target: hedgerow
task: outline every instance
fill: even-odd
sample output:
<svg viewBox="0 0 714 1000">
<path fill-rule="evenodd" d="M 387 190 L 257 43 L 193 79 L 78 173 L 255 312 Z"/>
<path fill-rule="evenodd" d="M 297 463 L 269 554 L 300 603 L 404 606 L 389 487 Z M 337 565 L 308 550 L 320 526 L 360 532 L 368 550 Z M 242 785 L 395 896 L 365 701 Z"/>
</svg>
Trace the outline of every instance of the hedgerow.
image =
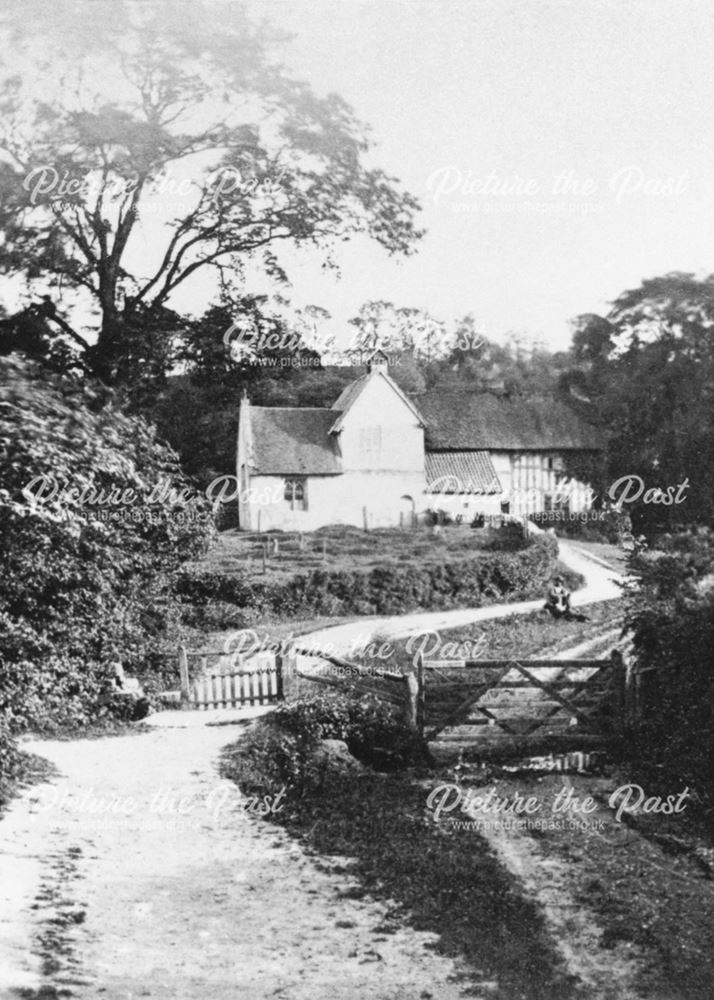
<svg viewBox="0 0 714 1000">
<path fill-rule="evenodd" d="M 516 552 L 490 552 L 428 563 L 390 563 L 364 570 L 315 569 L 281 580 L 260 581 L 246 573 L 225 573 L 193 567 L 181 572 L 177 579 L 177 591 L 185 601 L 187 618 L 194 625 L 203 623 L 205 616 L 210 616 L 213 627 L 219 627 L 215 617 L 217 603 L 224 608 L 229 606 L 260 615 L 284 618 L 349 615 L 392 615 L 420 609 L 433 610 L 482 605 L 505 598 L 518 599 L 539 594 L 554 570 L 557 556 L 557 542 L 543 535 Z"/>
<path fill-rule="evenodd" d="M 181 471 L 175 454 L 158 442 L 153 429 L 143 420 L 126 415 L 107 390 L 94 390 L 72 380 L 44 372 L 12 356 L 0 359 L 0 606 L 0 719 L 9 732 L 64 724 L 83 725 L 106 711 L 105 693 L 114 659 L 145 679 L 162 672 L 168 656 L 167 639 L 175 643 L 180 620 L 172 590 L 174 575 L 184 560 L 202 555 L 213 530 L 210 511 L 200 498 L 186 502 L 179 492 L 191 488 Z M 119 516 L 103 520 L 88 516 L 87 494 L 132 489 L 138 501 Z M 39 476 L 58 486 L 56 496 L 42 496 L 28 487 Z M 148 518 L 149 500 L 156 487 L 178 490 L 154 505 Z"/>
</svg>

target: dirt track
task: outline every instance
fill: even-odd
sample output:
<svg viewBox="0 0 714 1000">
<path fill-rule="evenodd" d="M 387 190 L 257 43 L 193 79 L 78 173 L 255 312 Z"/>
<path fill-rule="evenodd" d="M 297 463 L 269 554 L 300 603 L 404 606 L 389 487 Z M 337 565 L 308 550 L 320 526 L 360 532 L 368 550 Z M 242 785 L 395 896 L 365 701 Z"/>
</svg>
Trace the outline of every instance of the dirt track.
<svg viewBox="0 0 714 1000">
<path fill-rule="evenodd" d="M 6 997 L 73 996 L 83 1000 L 100 997 L 128 1000 L 142 996 L 195 1000 L 244 997 L 248 1000 L 354 1000 L 368 996 L 378 1000 L 451 1000 L 464 995 L 462 969 L 432 952 L 429 936 L 408 928 L 385 933 L 385 905 L 359 898 L 344 861 L 321 867 L 283 833 L 249 816 L 233 785 L 217 777 L 216 765 L 221 747 L 236 739 L 236 727 L 207 727 L 208 713 L 163 713 L 149 731 L 100 741 L 44 742 L 28 747 L 53 762 L 61 775 L 56 781 L 25 791 L 0 824 L 0 994 Z M 588 585 L 578 601 L 614 598 L 619 592 L 610 572 L 565 549 L 563 560 L 588 573 Z M 533 859 L 533 843 L 501 838 L 500 857 L 546 906 L 526 862 Z M 450 616 L 493 617 L 505 613 L 502 607 L 440 615 L 411 615 L 391 623 L 399 633 L 454 624 Z M 484 983 L 468 996 L 492 996 L 494 984 Z M 567 929 L 554 925 L 554 933 L 564 933 L 567 952 Z M 621 995 L 595 992 L 591 996 Z"/>
<path fill-rule="evenodd" d="M 217 777 L 215 766 L 221 747 L 236 738 L 236 727 L 190 726 L 93 741 L 45 742 L 35 748 L 56 765 L 62 776 L 53 784 L 34 787 L 17 800 L 0 825 L 0 996 L 64 996 L 128 1000 L 144 996 L 177 1000 L 219 1000 L 223 998 L 315 1000 L 370 997 L 381 1000 L 406 1000 L 430 996 L 454 1000 L 462 995 L 455 964 L 425 948 L 431 937 L 406 929 L 391 934 L 379 930 L 388 908 L 360 898 L 343 862 L 320 867 L 283 833 L 248 815 L 232 784 Z"/>
</svg>

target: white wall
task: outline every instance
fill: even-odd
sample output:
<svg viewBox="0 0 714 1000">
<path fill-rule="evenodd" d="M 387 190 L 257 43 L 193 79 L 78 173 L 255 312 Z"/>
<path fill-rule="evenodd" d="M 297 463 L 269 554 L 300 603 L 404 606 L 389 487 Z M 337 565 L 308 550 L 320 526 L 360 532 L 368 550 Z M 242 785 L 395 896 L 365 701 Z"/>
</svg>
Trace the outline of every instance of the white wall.
<svg viewBox="0 0 714 1000">
<path fill-rule="evenodd" d="M 339 439 L 343 471 L 398 471 L 421 476 L 424 480 L 425 473 L 424 450 L 424 432 L 412 410 L 400 397 L 387 380 L 377 373 L 372 373 L 359 397 L 345 417 Z"/>
<path fill-rule="evenodd" d="M 284 476 L 253 476 L 250 485 L 251 510 L 249 524 L 241 521 L 241 527 L 264 531 L 273 528 L 310 531 L 326 525 L 341 523 L 364 528 L 365 510 L 368 528 L 400 525 L 400 511 L 404 517 L 404 523 L 408 525 L 412 504 L 401 499 L 404 494 L 410 494 L 418 504 L 426 483 L 423 471 L 417 475 L 383 472 L 368 473 L 352 472 L 331 476 L 311 476 L 306 479 L 307 510 L 291 510 L 289 501 L 283 499 Z M 278 496 L 278 502 L 270 501 Z"/>
</svg>

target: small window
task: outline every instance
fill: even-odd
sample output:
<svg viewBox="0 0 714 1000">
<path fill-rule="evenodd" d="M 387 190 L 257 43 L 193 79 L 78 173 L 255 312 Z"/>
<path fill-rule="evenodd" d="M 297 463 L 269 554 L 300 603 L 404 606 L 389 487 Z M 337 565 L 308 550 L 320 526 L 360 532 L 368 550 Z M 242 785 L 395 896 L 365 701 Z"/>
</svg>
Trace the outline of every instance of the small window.
<svg viewBox="0 0 714 1000">
<path fill-rule="evenodd" d="M 307 503 L 306 482 L 304 478 L 289 478 L 285 480 L 284 499 L 289 502 L 291 510 L 307 510 Z"/>
<path fill-rule="evenodd" d="M 547 469 L 551 472 L 554 468 L 554 461 L 553 457 L 548 457 L 547 462 Z"/>
</svg>

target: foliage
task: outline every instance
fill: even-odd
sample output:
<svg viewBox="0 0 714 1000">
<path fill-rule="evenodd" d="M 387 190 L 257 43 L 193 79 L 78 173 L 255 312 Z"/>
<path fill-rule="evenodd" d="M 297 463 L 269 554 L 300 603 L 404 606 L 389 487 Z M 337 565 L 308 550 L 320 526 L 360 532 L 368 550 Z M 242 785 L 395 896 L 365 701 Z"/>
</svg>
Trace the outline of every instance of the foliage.
<svg viewBox="0 0 714 1000">
<path fill-rule="evenodd" d="M 288 77 L 275 52 L 285 38 L 263 20 L 254 23 L 242 5 L 196 0 L 177 17 L 174 4 L 165 0 L 138 5 L 129 0 L 115 0 L 110 7 L 58 4 L 50 12 L 39 0 L 28 0 L 21 11 L 7 8 L 0 17 L 6 59 L 0 80 L 1 216 L 0 267 L 38 283 L 64 286 L 99 313 L 98 341 L 92 347 L 84 337 L 84 359 L 106 382 L 122 379 L 129 341 L 131 353 L 151 347 L 148 322 L 162 315 L 172 294 L 198 272 L 211 269 L 223 296 L 231 296 L 250 262 L 283 286 L 288 282 L 278 255 L 282 246 L 319 248 L 330 267 L 332 246 L 357 234 L 367 235 L 391 253 L 409 253 L 420 235 L 413 222 L 419 204 L 380 169 L 366 163 L 372 143 L 349 105 L 334 93 L 320 99 L 306 83 Z M 135 266 L 143 226 L 151 223 L 154 261 L 147 275 Z M 31 87 L 26 87 L 24 68 L 32 64 Z M 161 330 L 163 346 L 170 344 L 170 330 Z M 152 355 L 159 362 L 162 343 Z"/>
<path fill-rule="evenodd" d="M 15 741 L 4 719 L 0 716 L 0 804 L 2 804 L 2 786 L 5 781 L 14 776 L 20 759 L 20 755 Z"/>
<path fill-rule="evenodd" d="M 337 770 L 320 773 L 318 783 L 308 786 L 302 796 L 294 795 L 285 807 L 268 818 L 281 824 L 320 855 L 354 858 L 354 873 L 360 881 L 353 894 L 369 893 L 400 907 L 400 915 L 418 929 L 435 932 L 445 953 L 465 959 L 478 971 L 478 982 L 495 979 L 510 995 L 539 1000 L 573 996 L 572 989 L 553 950 L 540 912 L 523 894 L 517 880 L 503 867 L 470 822 L 467 829 L 433 822 L 424 807 L 430 786 L 421 773 L 419 782 L 402 773 L 386 775 L 367 772 L 354 775 Z M 274 794 L 278 789 L 268 756 L 255 751 L 255 742 L 268 736 L 264 726 L 260 738 L 256 729 L 224 751 L 221 772 L 250 794 Z M 386 934 L 396 930 L 393 911 L 380 929 Z M 451 777 L 435 777 L 434 784 Z"/>
<path fill-rule="evenodd" d="M 241 755 L 234 763 L 233 775 L 246 790 L 275 793 L 285 787 L 287 801 L 294 801 L 320 789 L 328 779 L 329 766 L 319 752 L 319 741 L 331 739 L 344 741 L 353 755 L 365 763 L 389 771 L 424 762 L 428 755 L 423 741 L 404 724 L 393 709 L 371 696 L 352 698 L 348 694 L 330 693 L 301 698 L 281 705 L 270 716 L 253 727 L 241 742 Z"/>
<path fill-rule="evenodd" d="M 635 762 L 661 787 L 668 787 L 670 794 L 681 783 L 695 790 L 710 821 L 714 819 L 714 682 L 711 669 L 711 652 L 714 641 L 714 532 L 704 529 L 665 538 L 662 550 L 632 557 L 630 568 L 639 585 L 628 593 L 627 627 L 632 636 L 636 670 L 646 670 L 641 680 L 642 712 L 633 729 L 631 749 Z"/>
<path fill-rule="evenodd" d="M 348 693 L 315 695 L 284 704 L 277 709 L 273 716 L 275 724 L 295 737 L 306 740 L 339 739 L 345 741 L 351 753 L 359 760 L 384 770 L 393 770 L 426 760 L 427 752 L 423 741 L 406 726 L 395 710 L 374 696 L 352 697 Z"/>
<path fill-rule="evenodd" d="M 547 537 L 539 537 L 521 551 L 452 556 L 446 561 L 434 555 L 430 561 L 413 559 L 406 563 L 386 563 L 365 569 L 315 569 L 267 581 L 246 571 L 230 574 L 203 569 L 200 565 L 183 570 L 177 581 L 177 592 L 194 605 L 194 615 L 200 615 L 199 609 L 219 601 L 282 619 L 318 616 L 396 614 L 419 609 L 430 610 L 483 605 L 503 598 L 518 599 L 539 595 L 554 570 L 558 543 Z"/>
<path fill-rule="evenodd" d="M 557 519 L 558 512 L 554 512 L 552 521 L 544 516 L 532 516 L 531 519 L 542 528 L 553 526 L 558 534 L 568 538 L 591 542 L 606 542 L 612 544 L 621 543 L 624 534 L 628 534 L 632 526 L 630 518 L 626 510 L 619 511 L 611 507 L 610 509 L 594 510 L 579 516 L 570 517 L 564 512 L 562 519 Z"/>
<path fill-rule="evenodd" d="M 562 378 L 562 388 L 570 393 L 574 403 L 596 414 L 598 424 L 606 429 L 608 440 L 608 478 L 610 483 L 625 475 L 640 476 L 647 487 L 670 488 L 690 479 L 682 504 L 644 504 L 642 499 L 627 505 L 632 514 L 635 531 L 673 528 L 686 523 L 710 523 L 714 515 L 714 474 L 703 458 L 714 453 L 714 343 L 711 333 L 714 316 L 714 276 L 698 281 L 692 275 L 675 273 L 644 281 L 639 288 L 622 293 L 607 317 L 588 315 L 578 317 L 574 337 L 575 367 Z"/>
<path fill-rule="evenodd" d="M 0 712 L 12 729 L 67 721 L 86 722 L 103 710 L 102 697 L 108 681 L 108 664 L 114 659 L 149 679 L 167 667 L 167 637 L 177 635 L 178 613 L 171 595 L 172 579 L 184 559 L 202 555 L 213 532 L 211 512 L 182 474 L 174 454 L 157 442 L 154 430 L 140 419 L 127 417 L 108 396 L 10 357 L 0 360 L 0 466 L 3 486 L 0 492 L 0 532 L 4 540 L 0 556 Z M 134 503 L 124 506 L 108 500 L 110 494 Z M 47 477 L 40 488 L 32 485 L 37 477 Z"/>
</svg>

